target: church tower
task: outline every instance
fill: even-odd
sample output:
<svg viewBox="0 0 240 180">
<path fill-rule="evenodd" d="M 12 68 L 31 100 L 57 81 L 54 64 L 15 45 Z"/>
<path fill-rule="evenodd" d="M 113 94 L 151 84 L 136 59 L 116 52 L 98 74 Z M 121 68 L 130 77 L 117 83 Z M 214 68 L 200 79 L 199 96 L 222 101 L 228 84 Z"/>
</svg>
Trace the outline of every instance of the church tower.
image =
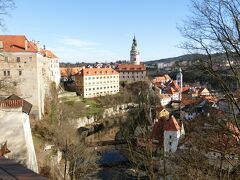
<svg viewBox="0 0 240 180">
<path fill-rule="evenodd" d="M 182 93 L 183 81 L 183 77 L 181 68 L 179 68 L 179 73 L 178 73 L 176 78 L 178 86 L 180 87 L 179 98 L 180 101 L 182 98 Z"/>
<path fill-rule="evenodd" d="M 135 38 L 135 35 L 134 37 L 130 53 L 130 62 L 133 64 L 139 65 L 140 63 L 140 53 L 138 49 L 137 42 Z"/>
</svg>

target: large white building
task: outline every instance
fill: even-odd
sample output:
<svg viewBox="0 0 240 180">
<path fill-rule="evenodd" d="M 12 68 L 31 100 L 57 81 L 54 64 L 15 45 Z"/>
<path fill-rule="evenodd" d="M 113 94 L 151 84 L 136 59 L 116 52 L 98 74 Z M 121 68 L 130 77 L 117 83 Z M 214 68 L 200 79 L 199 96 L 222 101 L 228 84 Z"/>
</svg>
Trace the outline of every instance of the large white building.
<svg viewBox="0 0 240 180">
<path fill-rule="evenodd" d="M 134 37 L 130 53 L 130 64 L 119 64 L 116 69 L 119 73 L 120 79 L 121 82 L 125 82 L 129 83 L 139 81 L 145 81 L 146 79 L 146 68 L 144 64 L 140 64 L 140 54 L 135 36 Z"/>
<path fill-rule="evenodd" d="M 25 36 L 21 35 L 0 35 L 0 78 L 10 82 L 14 82 L 15 87 L 10 89 L 1 89 L 0 96 L 6 97 L 14 93 L 29 102 L 33 105 L 32 112 L 37 118 L 41 119 L 41 117 L 44 112 L 44 102 L 49 92 L 49 89 L 51 82 L 55 82 L 58 87 L 60 81 L 59 58 L 50 51 L 45 48 L 45 45 L 42 49 L 38 43 L 34 41 L 29 41 Z"/>
<path fill-rule="evenodd" d="M 79 71 L 77 75 L 75 75 L 76 81 L 76 90 L 77 94 L 84 97 L 85 98 L 89 98 L 111 94 L 115 94 L 119 92 L 119 73 L 111 68 L 84 68 Z"/>
</svg>

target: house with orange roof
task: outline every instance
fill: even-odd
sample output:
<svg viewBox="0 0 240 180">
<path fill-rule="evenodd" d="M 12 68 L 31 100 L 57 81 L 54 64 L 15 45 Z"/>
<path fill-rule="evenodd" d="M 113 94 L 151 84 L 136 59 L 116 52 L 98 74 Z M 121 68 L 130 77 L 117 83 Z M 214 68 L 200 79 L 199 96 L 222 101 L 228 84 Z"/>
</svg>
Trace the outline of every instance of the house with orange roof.
<svg viewBox="0 0 240 180">
<path fill-rule="evenodd" d="M 75 75 L 76 79 L 76 89 L 77 95 L 81 96 L 85 98 L 89 98 L 114 94 L 118 93 L 119 91 L 119 73 L 113 69 L 111 68 L 83 68 Z"/>
<path fill-rule="evenodd" d="M 58 86 L 60 82 L 60 78 L 59 61 L 58 57 L 51 51 L 45 48 L 47 46 L 40 47 L 39 42 L 33 41 L 28 40 L 25 35 L 0 35 L 0 79 L 5 79 L 16 84 L 15 88 L 5 90 L 0 94 L 6 97 L 14 93 L 15 94 L 25 99 L 33 105 L 31 113 L 41 120 L 42 115 L 44 112 L 44 101 L 46 97 L 49 93 L 50 87 L 51 82 L 53 82 Z"/>
<path fill-rule="evenodd" d="M 119 74 L 120 82 L 124 82 L 129 83 L 140 81 L 145 81 L 146 79 L 146 67 L 144 64 L 140 64 L 140 54 L 135 36 L 134 37 L 131 48 L 130 55 L 130 60 L 129 64 L 119 64 L 116 68 L 115 70 L 120 73 Z"/>
<path fill-rule="evenodd" d="M 117 72 L 119 72 L 120 82 L 125 82 L 130 83 L 140 81 L 145 81 L 146 79 L 146 68 L 144 64 L 119 64 L 116 69 Z"/>
<path fill-rule="evenodd" d="M 174 152 L 177 150 L 179 141 L 185 134 L 184 125 L 183 127 L 183 122 L 176 120 L 176 119 L 173 115 L 168 118 L 164 117 L 162 117 L 155 119 L 152 130 L 152 136 L 151 134 L 152 140 L 152 142 L 156 143 L 161 147 L 159 148 L 164 148 L 164 151 L 167 152 Z"/>
<path fill-rule="evenodd" d="M 164 74 L 163 76 L 159 76 L 155 77 L 152 81 L 153 84 L 158 83 L 162 83 L 163 84 L 172 80 L 168 74 Z"/>
<path fill-rule="evenodd" d="M 180 138 L 185 135 L 185 132 L 184 127 L 182 121 L 175 120 L 177 119 L 172 115 L 165 123 L 164 126 L 164 151 L 167 152 L 175 152 L 177 149 Z"/>
<path fill-rule="evenodd" d="M 75 75 L 77 75 L 77 73 L 83 68 L 81 67 L 71 67 L 65 68 L 61 67 L 60 70 L 61 77 L 61 81 L 67 81 L 71 80 L 75 81 Z"/>
</svg>

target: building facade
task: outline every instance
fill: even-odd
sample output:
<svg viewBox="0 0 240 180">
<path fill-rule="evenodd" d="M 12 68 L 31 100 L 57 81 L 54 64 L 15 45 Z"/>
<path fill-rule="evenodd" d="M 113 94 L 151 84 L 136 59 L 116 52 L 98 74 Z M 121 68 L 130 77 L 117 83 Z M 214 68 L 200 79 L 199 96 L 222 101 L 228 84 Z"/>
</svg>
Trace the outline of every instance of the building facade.
<svg viewBox="0 0 240 180">
<path fill-rule="evenodd" d="M 129 83 L 139 81 L 145 81 L 146 79 L 146 69 L 144 65 L 144 64 L 135 65 L 133 64 L 120 64 L 116 70 L 119 72 L 120 82 L 125 82 Z"/>
<path fill-rule="evenodd" d="M 76 80 L 76 89 L 77 95 L 81 96 L 85 98 L 89 98 L 108 95 L 115 94 L 119 92 L 119 73 L 111 68 L 83 68 L 83 69 L 79 71 L 79 73 L 75 76 Z"/>
<path fill-rule="evenodd" d="M 31 112 L 32 105 L 28 102 L 15 95 L 11 95 L 11 96 L 5 99 L 0 101 L 0 131 L 1 135 L 0 139 L 0 143 L 6 142 L 7 140 L 8 148 L 11 152 L 6 155 L 9 159 L 14 159 L 14 160 L 23 164 L 35 172 L 38 172 L 38 166 L 33 142 L 31 130 L 29 116 L 30 110 Z"/>
<path fill-rule="evenodd" d="M 1 96 L 6 97 L 14 93 L 24 99 L 31 103 L 33 106 L 31 113 L 37 116 L 40 120 L 44 111 L 44 105 L 45 97 L 48 95 L 51 82 L 55 82 L 56 86 L 58 86 L 60 82 L 60 78 L 59 61 L 58 57 L 44 47 L 42 49 L 38 43 L 33 41 L 29 41 L 25 36 L 21 35 L 0 35 L 0 79 L 4 79 L 8 82 L 14 82 L 14 87 L 10 89 L 6 90 L 0 89 L 1 93 Z"/>
<path fill-rule="evenodd" d="M 144 64 L 140 64 L 140 53 L 138 48 L 137 43 L 135 36 L 134 37 L 131 50 L 130 53 L 130 64 L 120 64 L 116 67 L 116 71 L 120 72 L 119 73 L 120 79 L 121 82 L 125 82 L 130 83 L 140 81 L 145 81 L 146 79 L 146 67 Z"/>
</svg>

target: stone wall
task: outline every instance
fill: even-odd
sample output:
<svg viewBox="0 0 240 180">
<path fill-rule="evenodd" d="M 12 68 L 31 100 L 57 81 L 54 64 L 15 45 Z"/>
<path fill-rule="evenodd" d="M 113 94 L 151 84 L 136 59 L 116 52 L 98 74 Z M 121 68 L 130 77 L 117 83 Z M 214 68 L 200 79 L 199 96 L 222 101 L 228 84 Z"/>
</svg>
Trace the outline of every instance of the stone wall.
<svg viewBox="0 0 240 180">
<path fill-rule="evenodd" d="M 128 104 L 124 104 L 118 105 L 117 106 L 105 109 L 102 116 L 102 119 L 104 119 L 108 117 L 114 116 L 119 114 L 124 113 L 128 111 L 132 108 L 137 107 L 137 104 L 129 103 Z M 84 126 L 89 125 L 99 120 L 99 117 L 95 116 L 91 116 L 89 117 L 84 117 L 72 120 L 76 123 L 75 124 L 77 129 Z"/>
<path fill-rule="evenodd" d="M 38 172 L 38 167 L 33 142 L 31 130 L 30 126 L 29 117 L 28 115 L 22 112 L 22 108 L 13 108 L 11 109 L 1 109 L 0 112 L 0 143 L 5 143 L 3 142 L 7 141 L 8 148 L 11 152 L 5 155 L 5 156 L 27 166 L 27 167 L 35 172 Z"/>
</svg>

